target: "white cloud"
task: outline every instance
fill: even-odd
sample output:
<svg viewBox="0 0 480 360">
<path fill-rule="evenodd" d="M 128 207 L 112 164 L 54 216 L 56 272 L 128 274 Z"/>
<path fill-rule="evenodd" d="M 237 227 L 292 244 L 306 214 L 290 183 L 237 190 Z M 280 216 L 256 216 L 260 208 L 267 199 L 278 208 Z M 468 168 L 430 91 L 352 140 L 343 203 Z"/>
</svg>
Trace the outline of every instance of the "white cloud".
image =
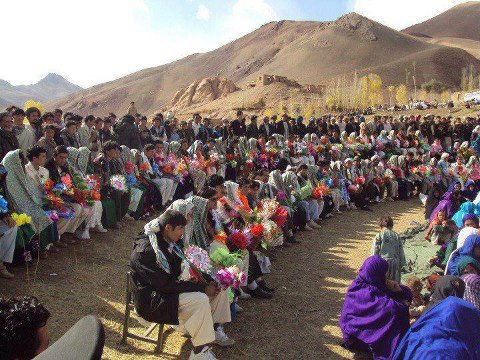
<svg viewBox="0 0 480 360">
<path fill-rule="evenodd" d="M 228 40 L 233 40 L 254 30 L 260 26 L 271 21 L 278 20 L 278 15 L 272 6 L 271 6 L 264 0 L 237 0 L 233 6 L 230 14 L 225 19 L 222 25 L 225 29 Z"/>
<path fill-rule="evenodd" d="M 147 2 L 143 0 L 85 0 L 78 2 L 59 0 L 17 0 L 2 2 L 2 14 L 21 14 L 21 21 L 15 16 L 7 16 L 2 19 L 2 33 L 13 47 L 18 46 L 22 51 L 11 51 L 5 56 L 0 57 L 0 77 L 15 84 L 27 84 L 37 81 L 51 71 L 63 75 L 72 82 L 85 87 L 114 79 L 144 68 L 169 62 L 192 53 L 204 51 L 214 46 L 213 40 L 199 34 L 190 32 L 186 29 L 184 33 L 174 29 L 155 30 L 152 25 L 153 21 Z"/>
<path fill-rule="evenodd" d="M 209 20 L 211 16 L 211 12 L 209 8 L 202 4 L 200 4 L 198 8 L 196 17 L 200 20 L 205 20 L 205 21 Z"/>
<path fill-rule="evenodd" d="M 410 26 L 427 20 L 441 13 L 458 4 L 465 2 L 465 0 L 403 0 L 399 1 L 395 0 L 353 0 L 353 11 L 395 29 L 400 30 Z"/>
</svg>

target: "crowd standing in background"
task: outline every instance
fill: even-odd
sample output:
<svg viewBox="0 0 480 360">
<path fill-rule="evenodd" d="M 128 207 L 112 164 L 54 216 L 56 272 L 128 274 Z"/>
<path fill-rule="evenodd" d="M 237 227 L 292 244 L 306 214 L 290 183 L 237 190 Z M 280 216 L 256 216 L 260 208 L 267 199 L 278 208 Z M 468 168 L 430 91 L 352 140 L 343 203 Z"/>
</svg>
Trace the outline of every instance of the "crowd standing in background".
<svg viewBox="0 0 480 360">
<path fill-rule="evenodd" d="M 268 286 L 264 275 L 270 273 L 277 249 L 297 247 L 296 233 L 321 229 L 322 219 L 347 211 L 360 210 L 369 211 L 372 204 L 389 201 L 407 200 L 418 195 L 424 202 L 429 225 L 425 238 L 440 247 L 438 254 L 430 263 L 446 273 L 431 283 L 432 296 L 427 301 L 418 292 L 424 286 L 413 278 L 407 285 L 400 284 L 402 268 L 406 263 L 401 241 L 393 229 L 393 220 L 387 217 L 381 220 L 381 230 L 374 240 L 372 256 L 366 260 L 348 291 L 340 320 L 346 349 L 370 351 L 376 359 L 417 358 L 414 351 L 430 351 L 411 334 L 415 331 L 423 331 L 425 338 L 443 336 L 435 325 L 449 312 L 456 318 L 479 318 L 480 236 L 478 232 L 480 173 L 480 117 L 453 118 L 427 115 L 391 116 L 327 115 L 306 120 L 282 115 L 261 118 L 238 111 L 234 119 L 211 120 L 195 113 L 190 120 L 179 120 L 171 113 L 154 115 L 151 119 L 139 114 L 133 102 L 127 114 L 119 118 L 112 113 L 103 118 L 89 115 L 85 117 L 58 109 L 42 113 L 34 107 L 23 110 L 13 106 L 0 114 L 0 277 L 14 278 L 10 264 L 30 262 L 38 257 L 47 258 L 101 232 L 121 228 L 124 217 L 147 221 L 142 235 L 136 238 L 130 264 L 135 285 L 134 299 L 138 314 L 148 321 L 172 324 L 180 331 L 190 333 L 193 346 L 191 359 L 215 359 L 210 345 L 231 346 L 235 342 L 225 334 L 224 324 L 231 322 L 242 309 L 239 303 L 252 297 L 268 300 L 274 297 L 275 290 Z M 450 323 L 460 335 L 450 346 L 450 351 L 464 354 L 463 358 L 480 358 L 478 346 L 472 347 L 472 335 L 480 340 L 479 330 L 448 318 Z M 9 313 L 1 308 L 0 323 L 11 321 Z M 36 329 L 44 327 L 49 315 L 44 315 Z M 418 319 L 410 328 L 410 318 Z M 6 359 L 16 359 L 14 351 Z M 449 295 L 464 299 L 445 299 Z"/>
</svg>

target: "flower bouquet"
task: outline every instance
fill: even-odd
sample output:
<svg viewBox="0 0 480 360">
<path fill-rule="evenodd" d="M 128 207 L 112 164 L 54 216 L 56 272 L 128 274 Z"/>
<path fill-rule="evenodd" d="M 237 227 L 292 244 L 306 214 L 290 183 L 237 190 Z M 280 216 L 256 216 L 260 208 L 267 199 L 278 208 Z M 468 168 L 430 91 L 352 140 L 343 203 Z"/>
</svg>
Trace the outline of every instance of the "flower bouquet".
<svg viewBox="0 0 480 360">
<path fill-rule="evenodd" d="M 128 189 L 126 185 L 126 180 L 124 176 L 122 175 L 113 175 L 110 179 L 110 185 L 116 190 L 124 192 L 128 191 Z"/>
<path fill-rule="evenodd" d="M 221 288 L 225 290 L 231 287 L 235 289 L 239 288 L 241 284 L 245 283 L 246 279 L 246 275 L 239 270 L 238 266 L 232 266 L 230 267 L 226 267 L 219 270 L 215 275 L 215 279 L 218 283 Z"/>
<path fill-rule="evenodd" d="M 17 226 L 18 227 L 22 226 L 31 222 L 31 217 L 24 213 L 19 214 L 17 213 L 12 213 L 12 215 L 11 215 Z"/>
</svg>

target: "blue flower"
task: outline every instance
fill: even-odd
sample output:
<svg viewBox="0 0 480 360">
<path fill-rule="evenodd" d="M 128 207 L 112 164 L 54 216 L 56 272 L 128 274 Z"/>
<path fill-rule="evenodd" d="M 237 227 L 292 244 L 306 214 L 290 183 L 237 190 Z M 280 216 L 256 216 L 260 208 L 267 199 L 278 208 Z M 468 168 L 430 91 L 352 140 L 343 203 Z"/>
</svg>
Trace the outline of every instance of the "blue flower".
<svg viewBox="0 0 480 360">
<path fill-rule="evenodd" d="M 8 203 L 6 199 L 1 195 L 0 196 L 0 213 L 7 213 L 8 211 Z"/>
</svg>

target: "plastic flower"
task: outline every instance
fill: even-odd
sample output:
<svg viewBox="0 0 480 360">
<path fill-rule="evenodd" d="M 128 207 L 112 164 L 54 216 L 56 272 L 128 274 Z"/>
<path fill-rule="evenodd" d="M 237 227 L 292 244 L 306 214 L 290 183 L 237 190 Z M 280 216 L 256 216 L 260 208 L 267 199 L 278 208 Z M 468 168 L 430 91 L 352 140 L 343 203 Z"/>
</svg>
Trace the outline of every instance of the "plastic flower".
<svg viewBox="0 0 480 360">
<path fill-rule="evenodd" d="M 148 172 L 148 171 L 150 168 L 149 164 L 145 162 L 141 164 L 140 163 L 139 170 L 139 171 L 144 172 Z"/>
<path fill-rule="evenodd" d="M 8 203 L 6 199 L 1 195 L 0 196 L 0 213 L 7 213 L 8 211 Z"/>
<path fill-rule="evenodd" d="M 24 213 L 20 214 L 16 213 L 12 213 L 12 215 L 11 215 L 17 226 L 18 227 L 19 227 L 23 225 L 28 224 L 31 222 L 31 217 Z"/>
<path fill-rule="evenodd" d="M 72 186 L 72 180 L 69 174 L 64 175 L 66 176 L 61 177 L 61 181 L 63 185 L 64 184 L 67 189 L 70 189 Z"/>
<path fill-rule="evenodd" d="M 264 226 L 260 223 L 256 224 L 254 224 L 250 229 L 250 231 L 253 236 L 258 238 L 263 236 L 264 230 Z"/>
<path fill-rule="evenodd" d="M 121 191 L 127 191 L 126 182 L 125 177 L 122 175 L 113 175 L 110 179 L 110 185 L 115 189 Z"/>
<path fill-rule="evenodd" d="M 211 265 L 210 258 L 207 251 L 196 246 L 188 246 L 184 252 L 187 259 L 198 269 L 203 272 L 208 273 L 211 269 Z"/>
<path fill-rule="evenodd" d="M 228 237 L 227 239 L 229 243 L 236 247 L 240 249 L 245 249 L 248 247 L 249 243 L 248 239 L 244 233 L 236 229 L 234 229 Z"/>
<path fill-rule="evenodd" d="M 131 174 L 134 170 L 134 164 L 133 166 L 132 162 L 128 161 L 125 164 L 125 170 L 127 174 Z"/>
</svg>

